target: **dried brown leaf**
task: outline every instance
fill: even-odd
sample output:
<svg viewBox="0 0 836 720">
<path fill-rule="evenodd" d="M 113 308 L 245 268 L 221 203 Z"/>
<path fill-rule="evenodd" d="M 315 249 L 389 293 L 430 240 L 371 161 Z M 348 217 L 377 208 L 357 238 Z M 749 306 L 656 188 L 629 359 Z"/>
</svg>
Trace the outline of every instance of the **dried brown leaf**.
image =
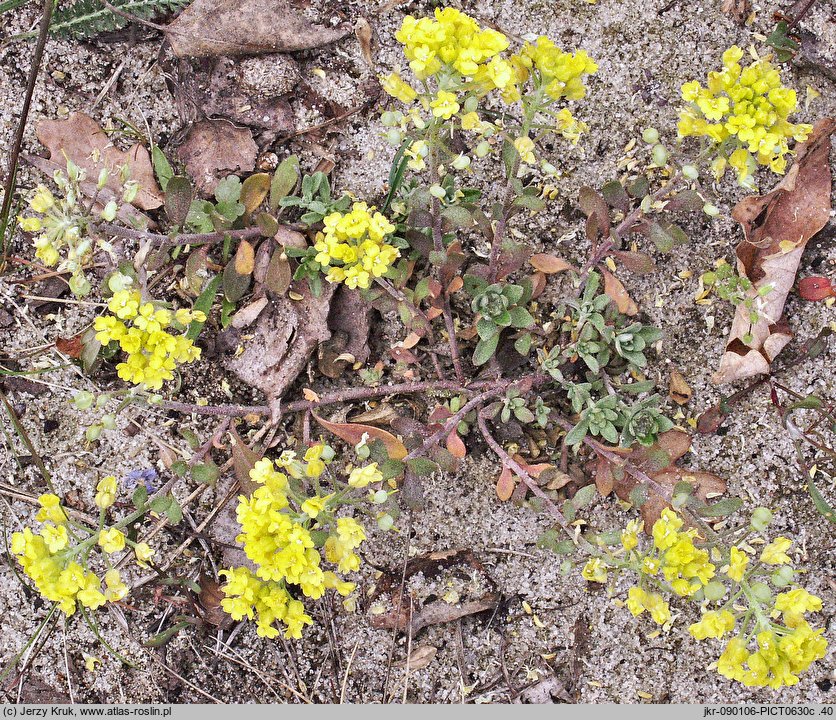
<svg viewBox="0 0 836 720">
<path fill-rule="evenodd" d="M 120 150 L 110 139 L 94 119 L 83 113 L 74 113 L 64 120 L 44 120 L 38 123 L 36 130 L 38 140 L 50 151 L 50 161 L 67 171 L 64 155 L 87 173 L 87 179 L 95 183 L 101 170 L 105 168 L 111 172 L 106 187 L 118 196 L 121 196 L 120 168 L 126 164 L 130 169 L 130 178 L 138 183 L 140 188 L 133 203 L 138 208 L 148 210 L 160 207 L 163 203 L 164 197 L 155 179 L 149 153 L 141 144 L 134 144 L 126 151 Z"/>
<path fill-rule="evenodd" d="M 577 269 L 570 263 L 554 255 L 546 253 L 539 253 L 531 256 L 529 259 L 530 264 L 537 270 L 546 274 L 555 274 L 570 270 L 577 272 Z"/>
<path fill-rule="evenodd" d="M 320 345 L 318 367 L 327 377 L 334 378 L 340 377 L 346 369 L 357 363 L 363 364 L 368 360 L 370 353 L 368 342 L 371 323 L 372 308 L 357 291 L 342 285 L 335 292 L 328 318 L 328 326 L 331 332 L 331 338 Z"/>
<path fill-rule="evenodd" d="M 733 322 L 727 347 L 712 381 L 721 384 L 768 372 L 772 361 L 791 338 L 791 332 L 782 317 L 785 301 L 794 283 L 797 269 L 807 242 L 827 223 L 830 214 L 831 174 L 829 165 L 830 137 L 836 127 L 836 120 L 828 118 L 818 122 L 807 141 L 798 146 L 796 161 L 782 181 L 770 193 L 746 198 L 735 206 L 732 215 L 742 226 L 745 238 L 737 248 L 737 271 L 753 283 L 752 295 L 768 284 L 772 289 L 759 309 L 760 320 L 750 327 L 749 312 L 742 304 L 738 306 Z M 749 333 L 753 340 L 747 345 L 741 339 Z"/>
<path fill-rule="evenodd" d="M 515 488 L 515 482 L 514 477 L 510 469 L 504 466 L 496 482 L 496 493 L 499 500 L 505 502 L 509 500 L 512 495 Z"/>
<path fill-rule="evenodd" d="M 201 120 L 191 127 L 184 142 L 178 149 L 178 155 L 195 184 L 198 191 L 205 195 L 212 194 L 220 177 L 231 172 L 249 172 L 254 170 L 258 149 L 248 128 L 239 128 L 226 120 Z"/>
<path fill-rule="evenodd" d="M 693 390 L 688 384 L 684 377 L 677 369 L 671 371 L 669 382 L 669 398 L 679 405 L 683 405 L 689 402 L 693 394 Z"/>
<path fill-rule="evenodd" d="M 620 313 L 630 316 L 638 314 L 639 308 L 629 295 L 624 286 L 616 277 L 606 270 L 601 270 L 604 280 L 604 290 L 606 295 L 614 302 Z"/>
<path fill-rule="evenodd" d="M 266 3 L 261 0 L 196 0 L 166 27 L 166 35 L 177 57 L 201 57 L 251 55 L 266 53 L 290 52 L 320 47 L 337 41 L 351 32 L 351 26 L 344 24 L 329 26 L 312 23 L 305 15 L 281 0 Z"/>
<path fill-rule="evenodd" d="M 224 365 L 244 382 L 264 392 L 275 420 L 281 415 L 281 398 L 286 390 L 304 368 L 316 347 L 330 337 L 327 321 L 333 286 L 326 282 L 319 297 L 315 297 L 310 293 L 307 281 L 294 284 L 293 289 L 301 300 L 293 301 L 287 296 L 277 296 L 259 316 L 251 337 L 245 341 L 243 352 L 226 359 Z"/>
<path fill-rule="evenodd" d="M 379 440 L 384 444 L 390 459 L 401 460 L 409 453 L 401 440 L 387 431 L 374 426 L 357 423 L 336 423 L 327 421 L 314 414 L 314 419 L 325 429 L 352 445 L 358 445 L 362 440 L 364 435 L 368 436 L 369 441 Z"/>
</svg>

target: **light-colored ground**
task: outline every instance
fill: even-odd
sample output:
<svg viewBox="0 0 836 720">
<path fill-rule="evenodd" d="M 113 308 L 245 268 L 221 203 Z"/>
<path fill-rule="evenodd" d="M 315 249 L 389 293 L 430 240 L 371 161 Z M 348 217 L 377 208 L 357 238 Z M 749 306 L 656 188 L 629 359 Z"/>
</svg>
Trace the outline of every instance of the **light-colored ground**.
<svg viewBox="0 0 836 720">
<path fill-rule="evenodd" d="M 456 476 L 438 476 L 425 482 L 425 506 L 397 536 L 372 533 L 358 582 L 367 590 L 377 581 L 375 568 L 397 570 L 406 556 L 454 548 L 471 548 L 508 602 L 496 616 L 463 619 L 459 644 L 456 624 L 429 627 L 412 640 L 438 649 L 428 667 L 410 672 L 405 696 L 412 701 L 459 702 L 466 686 L 470 702 L 509 699 L 501 655 L 515 689 L 554 673 L 569 687 L 573 661 L 581 669 L 576 691 L 587 702 L 819 702 L 834 701 L 834 650 L 794 687 L 778 691 L 744 689 L 706 669 L 718 651 L 716 643 L 693 643 L 683 631 L 696 612 L 684 605 L 672 632 L 649 638 L 650 625 L 615 606 L 604 590 L 590 594 L 576 572 L 562 573 L 560 558 L 534 547 L 535 539 L 550 524 L 546 515 L 495 500 L 496 461 L 471 443 L 471 455 Z M 679 84 L 713 69 L 721 52 L 733 43 L 760 46 L 779 3 L 759 3 L 754 24 L 742 29 L 720 13 L 718 0 L 559 1 L 491 0 L 462 8 L 514 35 L 547 34 L 566 48 L 583 47 L 601 66 L 576 114 L 591 127 L 576 149 L 558 143 L 554 162 L 564 174 L 559 197 L 544 214 L 517 220 L 516 228 L 536 247 L 578 261 L 587 251 L 574 201 L 579 186 L 612 179 L 624 146 L 647 125 L 655 125 L 672 142 Z M 127 632 L 113 614 L 99 613 L 100 631 L 110 644 L 139 667 L 127 669 L 107 653 L 80 618 L 55 624 L 18 686 L 8 690 L 7 698 L 35 696 L 105 702 L 128 701 L 204 702 L 209 697 L 248 703 L 293 698 L 298 673 L 311 700 L 338 700 L 344 676 L 347 701 L 381 701 L 393 634 L 371 628 L 366 597 L 354 615 L 335 610 L 300 642 L 265 642 L 245 626 L 225 649 L 211 632 L 183 631 L 161 651 L 143 649 L 139 642 L 171 624 L 177 609 L 146 592 L 126 612 Z M 795 539 L 808 588 L 825 600 L 821 620 L 832 645 L 835 603 L 833 529 L 813 509 L 792 458 L 794 452 L 763 390 L 740 405 L 723 436 L 697 436 L 688 462 L 728 478 L 730 495 L 775 509 L 775 530 Z M 721 257 L 729 259 L 741 235 L 733 221 L 693 219 L 686 227 L 693 241 L 660 260 L 660 272 L 641 278 L 623 275 L 631 293 L 648 317 L 665 331 L 663 348 L 650 373 L 665 388 L 670 368 L 680 369 L 695 391 L 685 417 L 694 417 L 721 397 L 708 380 L 721 355 L 732 312 L 727 305 L 695 306 L 696 277 Z M 157 60 L 159 39 L 133 45 L 49 41 L 25 146 L 37 152 L 33 129 L 36 121 L 81 109 L 103 122 L 123 117 L 165 140 L 179 124 Z M 185 449 L 175 430 L 182 419 L 142 414 L 142 430 L 130 438 L 124 431 L 127 417 L 93 447 L 84 443 L 84 420 L 67 402 L 70 387 L 93 389 L 102 382 L 68 368 L 46 374 L 47 394 L 9 393 L 34 444 L 45 457 L 60 492 L 74 492 L 89 508 L 97 476 L 157 465 L 159 439 Z M 375 112 L 346 121 L 343 131 L 315 148 L 304 142 L 291 146 L 313 164 L 317 154 L 330 153 L 336 161 L 334 185 L 368 197 L 380 196 L 392 151 L 382 142 Z M 0 282 L 5 307 L 15 324 L 0 331 L 0 349 L 16 357 L 76 332 L 93 318 L 94 309 L 69 305 L 45 316 L 27 312 L 19 290 Z M 371 76 L 353 36 L 334 47 L 298 55 L 303 77 L 319 92 L 348 108 L 363 101 L 362 84 Z M 0 612 L 4 618 L 0 652 L 5 663 L 21 650 L 44 616 L 44 604 L 23 589 L 8 564 L 0 567 Z M 0 52 L 0 148 L 9 144 L 21 99 L 31 46 L 16 43 Z M 341 7 L 349 17 L 367 16 L 377 35 L 379 69 L 403 62 L 391 37 L 406 10 L 422 12 L 411 4 L 376 15 L 376 5 L 355 1 Z M 835 398 L 832 350 L 782 378 L 795 391 Z M 44 488 L 34 467 L 19 468 L 14 456 L 27 455 L 5 422 L 6 435 L 0 450 L 2 482 L 37 496 Z M 786 76 L 804 97 L 808 84 L 822 93 L 799 117 L 806 122 L 836 112 L 836 88 L 821 72 L 786 69 Z M 786 312 L 799 340 L 809 338 L 836 318 L 833 308 L 804 303 L 792 296 Z M 818 36 L 823 59 L 836 64 L 836 33 L 827 1 L 820 1 L 801 26 Z M 183 398 L 225 402 L 216 373 L 200 383 L 206 363 L 187 374 Z M 801 273 L 833 274 L 836 254 L 832 236 L 808 247 Z M 597 500 L 586 516 L 593 528 L 612 528 L 632 517 L 607 501 Z M 31 505 L 4 495 L 1 508 L 6 534 L 32 520 Z M 212 570 L 205 550 L 195 544 L 178 569 L 191 576 Z M 221 493 L 207 492 L 190 511 L 199 523 Z M 404 696 L 404 669 L 394 667 L 388 685 L 390 695 Z M 724 212 L 741 196 L 737 188 L 726 184 L 717 189 Z M 590 628 L 584 652 L 573 650 L 577 618 Z M 418 589 L 423 598 L 450 590 L 443 577 Z M 28 28 L 35 15 L 24 12 L 7 23 L 10 32 Z M 94 109 L 93 100 L 123 62 L 118 79 Z M 493 177 L 477 170 L 473 182 L 490 194 Z M 25 362 L 40 366 L 60 364 L 48 351 Z M 406 657 L 406 638 L 398 637 L 393 650 L 395 664 Z M 298 107 L 299 127 L 318 122 L 316 114 Z M 85 653 L 103 660 L 95 674 L 84 669 Z M 162 536 L 169 551 L 183 539 L 179 531 Z M 30 187 L 39 179 L 25 168 L 20 183 Z M 191 423 L 203 438 L 212 430 L 209 422 Z M 237 402 L 259 399 L 235 386 Z M 182 482 L 174 490 L 181 499 L 192 489 Z M 46 420 L 57 420 L 57 430 L 43 432 Z M 324 68 L 324 80 L 310 71 Z"/>
</svg>

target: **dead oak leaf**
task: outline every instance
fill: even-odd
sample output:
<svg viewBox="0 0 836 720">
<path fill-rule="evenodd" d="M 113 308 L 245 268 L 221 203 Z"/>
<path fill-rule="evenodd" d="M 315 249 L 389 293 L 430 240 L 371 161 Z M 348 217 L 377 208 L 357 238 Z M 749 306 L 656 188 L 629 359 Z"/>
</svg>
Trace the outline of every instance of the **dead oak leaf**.
<svg viewBox="0 0 836 720">
<path fill-rule="evenodd" d="M 277 419 L 281 414 L 281 399 L 287 389 L 304 369 L 309 359 L 319 344 L 330 337 L 327 321 L 333 287 L 330 283 L 325 283 L 320 296 L 316 297 L 311 294 L 306 281 L 294 284 L 295 295 L 301 299 L 295 301 L 286 296 L 276 297 L 260 314 L 253 330 L 253 335 L 243 341 L 243 351 L 225 361 L 226 368 L 232 371 L 245 383 L 265 393 L 273 418 Z"/>
<path fill-rule="evenodd" d="M 688 482 L 694 487 L 693 495 L 703 501 L 707 500 L 708 496 L 723 493 L 726 489 L 726 481 L 712 473 L 692 470 L 678 466 L 676 462 L 690 450 L 691 439 L 689 434 L 675 429 L 660 435 L 656 443 L 650 447 L 618 452 L 625 459 L 623 464 L 617 463 L 600 454 L 592 463 L 595 483 L 601 495 L 607 495 L 613 491 L 623 501 L 633 501 L 632 492 L 642 483 L 641 476 L 646 475 L 664 490 L 664 497 L 657 489 L 644 483 L 646 498 L 640 508 L 645 531 L 649 533 L 654 523 L 661 515 L 663 509 L 670 507 L 668 499 L 677 483 Z"/>
<path fill-rule="evenodd" d="M 290 52 L 316 48 L 332 43 L 348 35 L 353 30 L 349 24 L 339 24 L 331 27 L 314 23 L 300 11 L 283 1 L 265 2 L 261 0 L 196 0 L 164 30 L 175 55 L 179 57 L 205 57 L 255 55 L 265 53 Z"/>
<path fill-rule="evenodd" d="M 178 155 L 190 177 L 194 179 L 197 189 L 206 196 L 213 192 L 221 176 L 231 172 L 249 172 L 254 170 L 258 149 L 248 128 L 239 128 L 226 120 L 203 120 L 192 125 L 183 143 L 178 149 Z"/>
<path fill-rule="evenodd" d="M 797 269 L 807 242 L 826 225 L 830 215 L 831 173 L 829 165 L 830 137 L 836 127 L 836 120 L 828 118 L 818 122 L 806 142 L 798 146 L 796 162 L 781 182 L 770 193 L 746 198 L 735 206 L 732 215 L 741 225 L 745 236 L 736 251 L 738 272 L 753 282 L 752 297 L 766 286 L 772 287 L 758 310 L 760 319 L 750 326 L 750 311 L 742 304 L 737 307 L 725 353 L 712 380 L 717 385 L 769 372 L 772 361 L 791 339 L 791 331 L 782 316 L 786 299 L 795 281 Z M 751 342 L 744 343 L 743 338 L 751 334 Z"/>
<path fill-rule="evenodd" d="M 124 165 L 130 169 L 130 179 L 138 183 L 139 189 L 132 204 L 143 210 L 155 209 L 163 205 L 163 196 L 156 182 L 149 153 L 141 144 L 134 144 L 125 152 L 118 148 L 94 119 L 84 113 L 75 113 L 63 120 L 43 120 L 37 124 L 36 132 L 38 139 L 50 152 L 50 163 L 56 165 L 56 169 L 66 170 L 65 156 L 85 171 L 88 179 L 95 183 L 102 169 L 107 169 L 110 173 L 105 187 L 121 197 L 122 185 L 120 170 Z"/>
</svg>

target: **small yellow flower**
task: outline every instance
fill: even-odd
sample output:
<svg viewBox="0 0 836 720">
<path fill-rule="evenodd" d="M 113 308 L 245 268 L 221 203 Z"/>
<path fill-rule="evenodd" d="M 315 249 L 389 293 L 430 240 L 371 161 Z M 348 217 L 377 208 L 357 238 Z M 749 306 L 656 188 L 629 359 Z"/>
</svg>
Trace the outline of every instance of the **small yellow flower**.
<svg viewBox="0 0 836 720">
<path fill-rule="evenodd" d="M 522 162 L 525 163 L 531 164 L 535 162 L 535 156 L 533 152 L 535 145 L 532 139 L 526 136 L 516 138 L 513 144 L 519 155 Z"/>
<path fill-rule="evenodd" d="M 36 520 L 40 522 L 48 521 L 56 525 L 64 525 L 67 521 L 67 517 L 65 512 L 61 506 L 59 496 L 52 494 L 42 494 L 38 499 L 41 508 L 36 515 Z"/>
<path fill-rule="evenodd" d="M 123 533 L 116 528 L 108 528 L 101 531 L 99 536 L 98 543 L 107 554 L 111 554 L 123 550 L 125 546 L 125 537 Z"/>
<path fill-rule="evenodd" d="M 106 572 L 105 577 L 106 588 L 105 593 L 106 599 L 110 602 L 116 602 L 123 599 L 128 593 L 129 589 L 122 580 L 119 571 L 115 569 L 111 569 Z"/>
<path fill-rule="evenodd" d="M 412 103 L 417 97 L 417 93 L 414 88 L 402 78 L 400 74 L 396 72 L 392 72 L 387 76 L 381 78 L 381 84 L 385 92 L 406 104 Z"/>
<path fill-rule="evenodd" d="M 582 571 L 582 577 L 587 581 L 599 583 L 606 583 L 608 573 L 607 568 L 600 558 L 591 558 L 586 564 Z"/>
<path fill-rule="evenodd" d="M 146 567 L 148 562 L 153 558 L 155 551 L 146 543 L 142 542 L 136 544 L 133 549 L 138 562 L 142 567 Z"/>
<path fill-rule="evenodd" d="M 118 488 L 117 481 L 115 476 L 107 476 L 100 481 L 97 485 L 97 492 L 94 499 L 95 504 L 100 510 L 105 510 L 114 504 Z"/>
<path fill-rule="evenodd" d="M 351 472 L 348 479 L 348 483 L 351 487 L 358 488 L 363 488 L 373 483 L 383 482 L 383 474 L 379 471 L 377 463 L 372 463 L 361 468 L 354 468 Z"/>
<path fill-rule="evenodd" d="M 778 537 L 771 543 L 764 547 L 760 557 L 761 562 L 771 565 L 780 565 L 790 563 L 791 559 L 785 552 L 791 547 L 792 543 L 790 539 L 783 537 Z"/>
<path fill-rule="evenodd" d="M 42 531 L 42 536 L 50 552 L 54 554 L 59 552 L 65 548 L 69 541 L 66 525 L 55 526 L 51 525 L 46 525 Z"/>
<path fill-rule="evenodd" d="M 700 640 L 708 638 L 721 638 L 728 632 L 732 631 L 735 626 L 735 620 L 733 614 L 727 610 L 709 611 L 704 613 L 700 621 L 689 626 L 689 632 L 695 639 Z"/>
<path fill-rule="evenodd" d="M 748 554 L 736 547 L 732 547 L 730 553 L 730 558 L 729 567 L 726 573 L 728 577 L 739 583 L 744 577 L 749 560 Z"/>
<path fill-rule="evenodd" d="M 314 519 L 323 511 L 328 501 L 334 495 L 332 494 L 324 497 L 316 496 L 309 498 L 302 503 L 301 508 L 303 512 L 311 518 Z"/>
<path fill-rule="evenodd" d="M 435 99 L 430 104 L 434 116 L 444 119 L 449 119 L 459 111 L 460 107 L 455 94 L 447 91 L 439 91 Z"/>
</svg>

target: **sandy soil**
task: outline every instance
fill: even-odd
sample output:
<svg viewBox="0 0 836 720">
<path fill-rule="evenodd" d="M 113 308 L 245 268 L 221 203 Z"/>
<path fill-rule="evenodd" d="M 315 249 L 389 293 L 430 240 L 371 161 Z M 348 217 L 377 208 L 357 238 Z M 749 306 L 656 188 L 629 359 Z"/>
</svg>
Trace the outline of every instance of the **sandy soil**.
<svg viewBox="0 0 836 720">
<path fill-rule="evenodd" d="M 605 590 L 589 592 L 577 571 L 563 567 L 563 559 L 536 547 L 535 540 L 550 524 L 547 515 L 496 500 L 493 485 L 497 464 L 479 445 L 470 444 L 471 454 L 457 475 L 439 474 L 424 483 L 424 510 L 402 516 L 398 535 L 372 532 L 358 578 L 363 594 L 354 615 L 324 603 L 315 609 L 320 622 L 300 642 L 262 641 L 248 624 L 225 632 L 200 627 L 181 632 L 162 649 L 144 648 L 141 642 L 169 625 L 181 611 L 182 593 L 144 588 L 129 607 L 97 615 L 101 636 L 137 667 L 127 667 L 107 652 L 80 617 L 53 623 L 16 684 L 4 688 L 5 699 L 102 702 L 201 702 L 338 701 L 342 695 L 347 701 L 506 702 L 525 687 L 547 679 L 556 695 L 575 696 L 583 702 L 834 702 L 834 649 L 793 687 L 779 691 L 745 689 L 707 670 L 718 646 L 693 643 L 683 631 L 697 610 L 683 605 L 672 632 L 653 636 L 650 625 L 616 606 Z M 587 250 L 574 200 L 579 186 L 611 180 L 626 144 L 650 124 L 672 139 L 679 84 L 704 74 L 731 43 L 761 45 L 779 2 L 757 3 L 754 22 L 743 29 L 721 13 L 718 0 L 581 1 L 491 0 L 462 7 L 512 35 L 547 34 L 566 48 L 585 48 L 601 65 L 577 114 L 591 129 L 576 148 L 558 145 L 554 161 L 563 174 L 559 197 L 546 212 L 517 220 L 516 229 L 536 247 L 578 261 Z M 823 623 L 832 646 L 836 597 L 832 528 L 813 508 L 793 459 L 793 449 L 763 390 L 739 406 L 724 435 L 696 436 L 689 462 L 729 478 L 729 495 L 775 509 L 774 530 L 794 538 L 809 589 L 824 598 Z M 34 445 L 45 458 L 59 491 L 89 509 L 97 477 L 159 465 L 161 442 L 183 451 L 188 446 L 176 430 L 184 422 L 204 439 L 213 430 L 210 421 L 131 410 L 93 446 L 84 441 L 86 418 L 68 404 L 71 389 L 105 389 L 111 380 L 67 368 L 51 370 L 37 386 L 10 388 L 9 394 Z M 104 123 L 122 118 L 147 128 L 163 145 L 180 123 L 159 62 L 160 39 L 141 31 L 131 41 L 49 42 L 26 136 L 26 151 L 38 152 L 34 123 L 82 110 Z M 742 234 L 729 218 L 710 222 L 696 218 L 686 227 L 693 240 L 661 260 L 659 273 L 641 278 L 623 274 L 633 298 L 666 335 L 650 374 L 663 388 L 673 367 L 683 373 L 695 392 L 678 421 L 683 425 L 721 397 L 708 378 L 720 359 L 732 313 L 728 305 L 695 306 L 696 278 L 722 256 L 729 259 Z M 405 558 L 450 549 L 471 549 L 483 566 L 482 574 L 455 573 L 411 580 L 417 598 L 477 594 L 492 583 L 504 599 L 499 611 L 427 628 L 411 639 L 373 628 L 373 589 L 383 571 L 399 572 Z M 334 157 L 334 185 L 373 199 L 381 195 L 392 151 L 383 141 L 376 111 L 351 118 L 316 145 L 303 138 L 275 150 L 300 152 L 309 167 L 321 156 Z M 94 317 L 95 308 L 66 303 L 38 313 L 27 308 L 26 289 L 1 279 L 0 290 L 8 320 L 0 330 L 0 348 L 29 367 L 57 367 L 65 363 L 49 346 L 57 336 L 70 337 Z M 332 47 L 296 55 L 302 76 L 315 91 L 345 109 L 361 103 L 372 75 L 353 36 Z M 32 520 L 32 505 L 9 492 L 38 495 L 45 487 L 5 418 L 0 464 L 4 493 L 1 508 L 5 536 Z M 22 650 L 45 616 L 44 607 L 5 562 L 0 568 L 0 611 L 5 619 L 0 651 L 4 665 Z M 0 50 L 0 147 L 6 147 L 14 130 L 31 47 L 19 42 Z M 349 18 L 367 17 L 375 31 L 378 69 L 403 63 L 391 36 L 405 13 L 423 11 L 415 2 L 378 13 L 376 4 L 355 2 L 338 5 Z M 836 88 L 819 69 L 787 68 L 784 74 L 803 99 L 808 85 L 822 94 L 798 115 L 806 122 L 836 112 Z M 782 379 L 797 392 L 836 398 L 832 349 Z M 786 314 L 800 341 L 836 320 L 833 308 L 790 297 Z M 229 402 L 208 360 L 186 374 L 182 399 Z M 836 28 L 827 2 L 819 2 L 801 27 L 817 36 L 823 61 L 836 64 Z M 807 247 L 801 274 L 833 274 L 836 251 L 831 234 Z M 197 542 L 178 561 L 178 571 L 192 578 L 211 573 L 221 553 Z M 583 516 L 593 528 L 610 529 L 633 517 L 610 500 L 597 500 Z M 189 507 L 189 518 L 198 524 L 228 488 L 228 479 Z M 427 667 L 405 673 L 408 643 L 438 650 Z M 4 17 L 7 33 L 30 28 L 35 11 Z M 300 128 L 323 120 L 300 100 L 293 103 Z M 725 212 L 742 196 L 735 186 L 718 187 L 719 204 Z M 184 537 L 182 528 L 162 533 L 163 552 L 173 550 Z M 258 394 L 231 384 L 234 402 L 259 401 Z M 491 176 L 476 169 L 475 183 L 490 194 Z M 337 13 L 337 3 L 311 11 L 325 21 Z M 548 701 L 548 686 L 539 684 L 527 699 Z M 31 188 L 39 177 L 24 167 L 20 183 Z M 84 668 L 87 655 L 102 659 L 94 673 Z M 182 500 L 193 488 L 181 481 L 173 490 Z M 94 107 L 95 98 L 118 71 L 118 76 Z M 20 238 L 13 253 L 31 257 Z M 619 583 L 614 594 L 623 599 L 627 586 Z M 133 416 L 141 430 L 127 432 Z"/>
</svg>

